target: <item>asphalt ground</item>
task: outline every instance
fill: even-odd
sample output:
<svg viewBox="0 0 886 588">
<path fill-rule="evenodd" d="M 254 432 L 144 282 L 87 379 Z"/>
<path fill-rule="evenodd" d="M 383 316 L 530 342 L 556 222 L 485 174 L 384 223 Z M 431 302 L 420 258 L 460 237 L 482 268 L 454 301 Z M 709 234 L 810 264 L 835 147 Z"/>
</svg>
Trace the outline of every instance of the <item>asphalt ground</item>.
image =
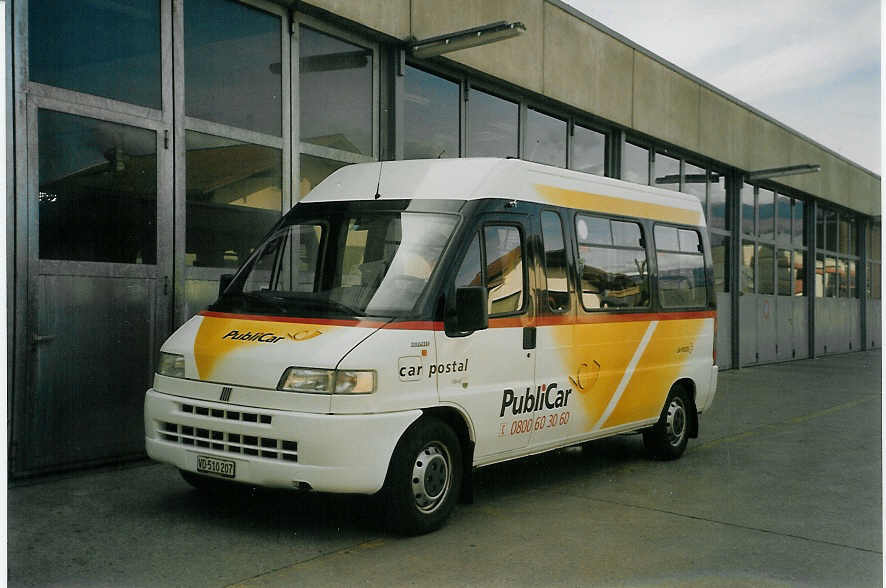
<svg viewBox="0 0 886 588">
<path fill-rule="evenodd" d="M 408 539 L 385 532 L 373 502 L 364 497 L 255 491 L 209 499 L 190 489 L 172 467 L 150 463 L 41 480 L 8 488 L 8 584 L 14 586 L 257 586 L 324 585 L 541 586 L 882 586 L 881 353 L 865 352 L 723 372 L 714 406 L 702 418 L 700 435 L 677 462 L 648 461 L 638 435 L 623 436 L 477 470 L 474 504 L 460 506 L 443 530 Z"/>
</svg>

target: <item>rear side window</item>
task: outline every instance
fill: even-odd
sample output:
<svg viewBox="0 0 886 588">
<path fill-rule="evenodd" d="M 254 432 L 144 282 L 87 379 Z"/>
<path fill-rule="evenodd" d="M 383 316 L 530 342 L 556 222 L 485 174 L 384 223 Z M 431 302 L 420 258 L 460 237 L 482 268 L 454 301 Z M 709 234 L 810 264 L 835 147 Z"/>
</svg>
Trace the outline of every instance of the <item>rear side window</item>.
<svg viewBox="0 0 886 588">
<path fill-rule="evenodd" d="M 579 257 L 579 269 L 582 306 L 587 310 L 649 308 L 648 266 L 642 228 L 638 223 L 578 214 L 575 219 L 575 225 Z"/>
<path fill-rule="evenodd" d="M 556 212 L 546 211 L 541 214 L 543 243 L 544 247 L 545 285 L 548 309 L 556 313 L 568 312 L 570 307 L 567 271 L 567 257 L 564 234 L 560 217 Z"/>
<path fill-rule="evenodd" d="M 512 314 L 523 311 L 526 266 L 523 257 L 522 235 L 518 227 L 506 225 L 487 225 L 481 232 L 475 235 L 456 275 L 455 287 L 484 285 L 488 293 L 488 312 L 490 317 Z"/>
<path fill-rule="evenodd" d="M 703 251 L 699 233 L 695 230 L 658 225 L 654 230 L 658 271 L 658 289 L 662 306 L 666 308 L 697 307 L 706 305 L 707 295 Z"/>
</svg>

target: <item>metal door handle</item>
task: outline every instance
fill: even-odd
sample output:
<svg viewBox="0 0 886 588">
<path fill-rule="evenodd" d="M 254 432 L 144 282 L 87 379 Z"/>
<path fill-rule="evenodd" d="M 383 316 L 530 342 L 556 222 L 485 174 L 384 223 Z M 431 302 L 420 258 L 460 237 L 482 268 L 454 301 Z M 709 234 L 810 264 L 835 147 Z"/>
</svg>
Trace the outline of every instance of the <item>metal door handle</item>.
<svg viewBox="0 0 886 588">
<path fill-rule="evenodd" d="M 32 338 L 32 344 L 34 348 L 39 344 L 49 342 L 55 339 L 57 337 L 54 335 L 38 335 L 34 334 Z"/>
</svg>

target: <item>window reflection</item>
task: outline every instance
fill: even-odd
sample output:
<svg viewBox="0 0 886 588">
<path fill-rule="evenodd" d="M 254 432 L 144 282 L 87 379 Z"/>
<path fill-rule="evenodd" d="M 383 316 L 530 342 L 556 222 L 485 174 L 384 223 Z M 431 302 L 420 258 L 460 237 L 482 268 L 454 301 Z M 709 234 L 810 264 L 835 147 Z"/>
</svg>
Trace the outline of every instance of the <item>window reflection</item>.
<svg viewBox="0 0 886 588">
<path fill-rule="evenodd" d="M 699 201 L 706 215 L 707 214 L 706 203 L 706 192 L 707 178 L 705 169 L 685 162 L 684 169 L 684 175 L 683 192 L 695 196 Z"/>
<path fill-rule="evenodd" d="M 791 223 L 792 215 L 791 198 L 782 194 L 776 194 L 777 219 L 776 223 L 776 238 L 780 241 L 790 242 L 791 238 Z"/>
<path fill-rule="evenodd" d="M 156 264 L 157 172 L 156 135 L 153 131 L 41 109 L 38 115 L 39 168 L 39 258 L 48 259 L 145 264 Z"/>
<path fill-rule="evenodd" d="M 743 183 L 741 190 L 741 211 L 742 233 L 751 235 L 755 234 L 755 188 L 751 184 Z"/>
<path fill-rule="evenodd" d="M 606 135 L 575 124 L 574 128 L 572 169 L 583 172 L 604 176 L 605 172 Z"/>
<path fill-rule="evenodd" d="M 579 268 L 582 306 L 587 309 L 647 307 L 649 303 L 648 270 L 645 250 L 639 246 L 639 238 L 634 235 L 642 235 L 641 227 L 637 224 L 581 215 L 577 215 L 575 220 L 579 254 Z M 633 225 L 631 229 L 624 226 L 606 231 L 590 229 L 591 225 L 610 224 Z M 607 233 L 620 235 L 618 244 L 610 237 L 608 241 L 602 238 Z M 637 243 L 634 247 L 616 245 L 620 244 Z"/>
<path fill-rule="evenodd" d="M 752 295 L 755 291 L 755 259 L 756 245 L 752 242 L 742 241 L 741 276 L 741 292 Z"/>
<path fill-rule="evenodd" d="M 777 253 L 776 263 L 777 265 L 776 270 L 778 295 L 784 296 L 788 296 L 792 295 L 792 289 L 794 278 L 794 269 L 792 266 L 792 252 L 789 250 L 779 249 Z"/>
<path fill-rule="evenodd" d="M 677 191 L 680 189 L 680 162 L 676 159 L 660 153 L 655 153 L 655 180 L 654 185 L 657 187 Z"/>
<path fill-rule="evenodd" d="M 558 214 L 550 211 L 544 211 L 542 215 L 542 232 L 545 257 L 545 280 L 549 309 L 555 312 L 567 312 L 570 306 L 569 300 L 567 253 L 561 220 Z"/>
<path fill-rule="evenodd" d="M 757 279 L 758 294 L 764 294 L 775 295 L 774 256 L 774 247 L 770 245 L 758 245 L 758 251 L 757 270 L 758 274 Z"/>
<path fill-rule="evenodd" d="M 530 161 L 566 168 L 567 122 L 532 109 L 528 109 L 527 116 L 527 150 L 524 158 Z"/>
<path fill-rule="evenodd" d="M 187 193 L 186 264 L 190 266 L 217 267 L 237 267 L 259 243 L 262 237 L 280 217 L 282 204 L 282 183 L 281 152 L 275 149 L 189 131 L 186 134 L 186 189 Z"/>
<path fill-rule="evenodd" d="M 518 153 L 518 105 L 514 103 L 474 89 L 471 93 L 468 105 L 469 119 L 468 153 L 473 156 L 516 157 Z"/>
<path fill-rule="evenodd" d="M 372 108 L 373 102 L 373 56 L 370 50 L 302 26 L 300 32 L 299 51 L 300 135 L 301 141 L 322 146 L 371 156 L 373 132 Z"/>
<path fill-rule="evenodd" d="M 460 156 L 459 141 L 459 87 L 456 83 L 407 65 L 405 79 L 404 106 L 405 112 L 404 159 L 427 158 L 446 158 Z"/>
<path fill-rule="evenodd" d="M 622 165 L 622 179 L 628 181 L 645 185 L 649 185 L 649 151 L 645 148 L 626 141 L 624 145 L 624 155 Z"/>
<path fill-rule="evenodd" d="M 770 190 L 758 189 L 758 203 L 759 215 L 758 219 L 759 225 L 759 237 L 771 240 L 775 238 L 775 209 L 774 192 Z"/>
<path fill-rule="evenodd" d="M 801 246 L 806 244 L 805 234 L 804 213 L 804 202 L 796 199 L 793 202 L 793 215 L 792 240 L 793 244 Z"/>
<path fill-rule="evenodd" d="M 487 226 L 484 231 L 486 254 L 486 285 L 488 292 L 488 310 L 490 316 L 517 312 L 523 308 L 524 266 L 523 264 L 521 236 L 519 230 L 512 226 Z"/>
<path fill-rule="evenodd" d="M 708 221 L 708 227 L 726 230 L 732 229 L 728 214 L 726 177 L 723 173 L 712 171 L 710 175 L 709 193 L 710 203 L 710 217 Z"/>
<path fill-rule="evenodd" d="M 722 235 L 711 235 L 711 246 L 712 260 L 714 272 L 714 287 L 716 292 L 729 292 L 729 268 L 730 258 L 729 254 L 730 248 L 730 237 Z"/>
<path fill-rule="evenodd" d="M 281 26 L 280 17 L 230 0 L 185 0 L 184 7 L 185 110 L 189 116 L 278 136 L 282 135 L 282 103 Z"/>
<path fill-rule="evenodd" d="M 125 2 L 73 2 L 69 0 L 31 1 L 28 7 L 28 60 L 29 74 L 32 81 L 158 109 L 162 107 L 161 88 L 161 53 L 160 8 L 158 0 L 129 0 Z"/>
</svg>

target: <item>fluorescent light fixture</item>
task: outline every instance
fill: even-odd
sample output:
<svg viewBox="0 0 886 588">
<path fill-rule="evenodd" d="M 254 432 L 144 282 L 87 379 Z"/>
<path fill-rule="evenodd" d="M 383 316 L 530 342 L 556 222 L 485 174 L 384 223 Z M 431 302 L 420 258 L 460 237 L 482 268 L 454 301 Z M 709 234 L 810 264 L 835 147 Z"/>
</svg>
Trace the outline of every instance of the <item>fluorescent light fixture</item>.
<svg viewBox="0 0 886 588">
<path fill-rule="evenodd" d="M 792 175 L 796 175 L 808 173 L 812 173 L 820 171 L 821 166 L 818 164 L 802 164 L 800 165 L 787 166 L 783 167 L 767 169 L 749 172 L 745 177 L 749 180 L 760 180 Z"/>
<path fill-rule="evenodd" d="M 521 22 L 508 23 L 504 20 L 493 23 L 453 33 L 433 37 L 419 41 L 409 42 L 409 51 L 415 58 L 429 58 L 450 52 L 483 45 L 515 37 L 525 32 L 526 28 Z"/>
</svg>

